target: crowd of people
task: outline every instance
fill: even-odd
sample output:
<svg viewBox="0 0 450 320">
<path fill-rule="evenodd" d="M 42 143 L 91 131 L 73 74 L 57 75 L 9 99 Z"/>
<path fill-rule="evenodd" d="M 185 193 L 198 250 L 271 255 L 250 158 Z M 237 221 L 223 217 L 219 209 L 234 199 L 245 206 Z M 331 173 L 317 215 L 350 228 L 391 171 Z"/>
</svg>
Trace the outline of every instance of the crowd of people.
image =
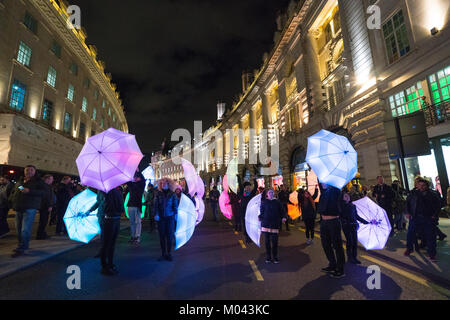
<svg viewBox="0 0 450 320">
<path fill-rule="evenodd" d="M 414 189 L 407 193 L 396 180 L 389 187 L 381 176 L 377 177 L 377 185 L 370 188 L 349 185 L 341 190 L 318 181 L 313 194 L 303 188 L 298 188 L 297 195 L 298 204 L 291 203 L 290 193 L 284 185 L 279 186 L 276 190 L 260 188 L 254 178 L 253 185 L 247 181 L 243 183 L 238 175 L 238 192 L 228 191 L 232 210 L 235 231 L 243 233 L 247 243 L 252 242 L 245 228 L 245 216 L 250 199 L 261 193 L 260 215 L 261 231 L 264 236 L 266 253 L 266 263 L 279 263 L 278 250 L 278 237 L 284 223 L 289 232 L 288 205 L 297 205 L 305 226 L 307 246 L 314 243 L 315 224 L 320 216 L 320 237 L 323 250 L 329 263 L 321 270 L 336 278 L 345 276 L 344 269 L 346 260 L 350 263 L 361 264 L 357 257 L 357 232 L 359 223 L 365 224 L 374 223 L 359 216 L 355 206 L 352 202 L 367 196 L 385 210 L 392 228 L 391 236 L 405 229 L 408 224 L 406 249 L 404 253 L 407 257 L 415 250 L 426 248 L 431 261 L 436 261 L 436 241 L 445 239 L 446 235 L 438 228 L 439 214 L 444 205 L 442 198 L 439 192 L 430 188 L 430 181 L 421 177 L 416 177 Z M 150 183 L 146 188 L 146 180 L 138 169 L 133 180 L 106 193 L 102 191 L 90 189 L 97 193 L 97 202 L 86 214 L 96 211 L 101 229 L 101 248 L 97 256 L 101 260 L 102 273 L 106 275 L 114 275 L 119 272 L 113 262 L 115 246 L 120 229 L 120 219 L 125 213 L 125 197 L 128 193 L 127 212 L 130 223 L 130 243 L 138 246 L 141 242 L 142 216 L 150 222 L 150 233 L 157 229 L 159 234 L 161 253 L 159 260 L 173 261 L 172 253 L 178 208 L 182 192 L 195 203 L 190 195 L 186 183 L 182 186 L 167 178 L 160 179 L 155 187 Z M 48 225 L 56 225 L 56 236 L 67 234 L 63 218 L 70 200 L 84 188 L 67 176 L 63 177 L 59 183 L 55 183 L 53 175 L 47 174 L 39 178 L 34 166 L 30 165 L 24 168 L 24 176 L 14 185 L 5 177 L 0 177 L 0 236 L 9 232 L 7 218 L 9 209 L 14 209 L 18 244 L 12 255 L 14 258 L 23 255 L 29 247 L 33 225 L 37 211 L 40 212 L 36 240 L 49 239 L 46 229 Z M 209 193 L 209 200 L 213 221 L 218 221 L 218 203 L 220 194 L 215 185 Z M 342 232 L 346 240 L 346 259 L 343 247 Z"/>
</svg>

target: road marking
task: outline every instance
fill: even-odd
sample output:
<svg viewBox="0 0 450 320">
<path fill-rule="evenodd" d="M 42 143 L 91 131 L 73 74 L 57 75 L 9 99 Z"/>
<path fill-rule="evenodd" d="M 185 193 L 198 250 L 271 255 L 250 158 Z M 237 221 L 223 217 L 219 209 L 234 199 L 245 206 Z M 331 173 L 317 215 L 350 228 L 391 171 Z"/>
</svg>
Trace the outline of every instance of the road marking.
<svg viewBox="0 0 450 320">
<path fill-rule="evenodd" d="M 251 266 L 251 268 L 252 268 L 257 280 L 260 281 L 264 281 L 264 278 L 262 276 L 255 263 L 253 260 L 249 260 L 249 262 Z"/>
<path fill-rule="evenodd" d="M 246 247 L 243 241 L 244 240 L 239 240 L 239 244 L 240 243 L 242 248 L 245 249 L 246 249 Z"/>
<path fill-rule="evenodd" d="M 232 226 L 232 223 L 230 222 L 227 223 L 231 226 Z"/>
</svg>

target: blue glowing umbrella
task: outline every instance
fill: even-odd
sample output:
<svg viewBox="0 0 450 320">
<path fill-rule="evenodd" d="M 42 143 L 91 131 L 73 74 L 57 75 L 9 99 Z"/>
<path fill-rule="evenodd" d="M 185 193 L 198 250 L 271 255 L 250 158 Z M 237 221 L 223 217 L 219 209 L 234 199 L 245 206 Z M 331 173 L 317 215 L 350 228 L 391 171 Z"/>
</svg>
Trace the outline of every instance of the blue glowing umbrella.
<svg viewBox="0 0 450 320">
<path fill-rule="evenodd" d="M 82 192 L 71 199 L 69 203 L 63 219 L 70 239 L 88 244 L 95 236 L 101 232 L 96 210 L 88 214 L 87 213 L 94 205 L 96 203 L 97 195 L 89 189 L 87 189 Z"/>
<path fill-rule="evenodd" d="M 181 194 L 180 202 L 178 207 L 177 222 L 175 237 L 176 243 L 175 250 L 179 249 L 182 246 L 188 242 L 192 235 L 195 229 L 196 224 L 197 216 L 196 208 L 193 202 L 185 195 Z"/>
<path fill-rule="evenodd" d="M 259 247 L 260 247 L 261 226 L 261 222 L 259 220 L 261 201 L 262 194 L 259 194 L 251 199 L 248 204 L 246 211 L 245 218 L 245 225 L 247 233 L 253 242 Z"/>
<path fill-rule="evenodd" d="M 357 153 L 345 137 L 335 134 L 326 130 L 322 130 L 308 138 L 308 142 L 306 160 L 309 165 L 317 175 L 320 182 L 342 189 L 350 180 L 354 178 L 357 172 Z"/>
<path fill-rule="evenodd" d="M 142 170 L 142 175 L 143 175 L 146 181 L 145 191 L 147 189 L 149 183 L 154 184 L 155 180 L 155 175 L 154 170 L 152 166 L 148 166 L 143 172 Z"/>
</svg>

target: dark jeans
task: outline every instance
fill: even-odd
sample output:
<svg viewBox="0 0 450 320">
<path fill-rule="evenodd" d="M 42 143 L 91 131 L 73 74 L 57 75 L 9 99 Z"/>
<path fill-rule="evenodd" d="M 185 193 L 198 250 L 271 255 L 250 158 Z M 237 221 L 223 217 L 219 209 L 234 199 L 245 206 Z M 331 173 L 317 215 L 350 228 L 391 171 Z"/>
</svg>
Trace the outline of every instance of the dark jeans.
<svg viewBox="0 0 450 320">
<path fill-rule="evenodd" d="M 278 233 L 275 233 L 263 232 L 265 236 L 266 256 L 267 260 L 271 260 L 272 258 L 277 259 L 278 259 Z"/>
<path fill-rule="evenodd" d="M 216 221 L 218 220 L 217 212 L 218 204 L 217 202 L 212 202 L 211 200 L 210 204 L 212 211 L 213 216 L 213 220 Z"/>
<path fill-rule="evenodd" d="M 346 245 L 347 257 L 349 260 L 352 259 L 356 259 L 357 257 L 357 225 L 355 224 L 342 224 L 342 228 L 346 239 Z"/>
<path fill-rule="evenodd" d="M 290 218 L 287 214 L 288 210 L 287 204 L 282 204 L 282 209 L 283 207 L 284 214 L 286 217 L 285 225 L 286 227 L 286 231 L 289 231 L 289 222 Z M 281 220 L 280 227 L 280 233 L 282 230 L 282 222 Z"/>
<path fill-rule="evenodd" d="M 102 245 L 100 253 L 101 259 L 101 263 L 103 268 L 112 267 L 113 265 L 113 259 L 116 242 L 120 229 L 120 219 L 105 219 L 103 226 L 102 232 L 103 238 Z"/>
<path fill-rule="evenodd" d="M 19 244 L 17 249 L 20 251 L 26 251 L 29 247 L 29 243 L 31 236 L 32 229 L 37 209 L 27 209 L 25 210 L 16 212 L 16 228 L 18 239 Z"/>
<path fill-rule="evenodd" d="M 239 231 L 239 233 L 242 229 L 242 223 L 240 215 L 238 214 L 239 215 L 234 215 L 234 221 L 235 227 L 235 231 Z"/>
<path fill-rule="evenodd" d="M 49 217 L 49 213 L 48 208 L 41 208 L 39 211 L 39 221 L 37 233 L 37 238 L 42 237 L 46 235 L 45 229 L 48 223 Z"/>
<path fill-rule="evenodd" d="M 67 233 L 66 228 L 63 220 L 65 213 L 66 210 L 64 208 L 64 212 L 63 210 L 58 210 L 57 214 L 56 215 L 56 233 L 62 233 L 60 232 Z"/>
<path fill-rule="evenodd" d="M 169 217 L 161 218 L 160 216 L 160 220 L 158 223 L 158 228 L 160 240 L 160 244 L 163 257 L 164 256 L 170 254 L 171 252 L 175 229 L 175 217 Z"/>
<path fill-rule="evenodd" d="M 306 231 L 306 238 L 309 239 L 314 239 L 314 233 L 315 219 L 313 218 L 304 218 L 304 220 Z"/>
<path fill-rule="evenodd" d="M 427 251 L 430 256 L 436 256 L 436 225 L 434 221 L 431 217 L 427 217 L 418 215 L 410 219 L 409 224 L 407 235 L 407 249 L 412 252 L 413 250 L 413 246 L 416 241 L 417 235 L 424 241 L 427 247 Z"/>
<path fill-rule="evenodd" d="M 11 230 L 10 229 L 7 222 L 7 218 L 9 209 L 7 208 L 0 208 L 0 235 L 2 235 L 7 233 Z"/>
<path fill-rule="evenodd" d="M 334 268 L 338 271 L 344 272 L 345 256 L 342 243 L 341 230 L 341 224 L 339 218 L 335 219 L 327 220 L 321 220 L 320 230 L 321 240 L 324 251 L 329 262 L 329 267 Z"/>
<path fill-rule="evenodd" d="M 240 216 L 241 218 L 241 224 L 244 234 L 245 238 L 247 243 L 251 241 L 251 240 L 247 233 L 245 221 L 245 213 Z"/>
</svg>

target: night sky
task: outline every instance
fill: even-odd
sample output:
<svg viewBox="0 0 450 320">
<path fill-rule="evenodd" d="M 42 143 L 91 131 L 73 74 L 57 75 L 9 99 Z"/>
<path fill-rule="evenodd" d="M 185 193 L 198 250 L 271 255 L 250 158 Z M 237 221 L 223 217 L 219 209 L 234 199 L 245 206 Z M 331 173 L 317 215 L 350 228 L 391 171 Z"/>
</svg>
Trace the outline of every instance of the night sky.
<svg viewBox="0 0 450 320">
<path fill-rule="evenodd" d="M 111 72 L 123 100 L 130 133 L 135 134 L 142 151 L 146 153 L 159 150 L 163 139 L 169 137 L 175 128 L 185 128 L 193 132 L 193 120 L 203 120 L 203 131 L 215 123 L 217 112 L 216 105 L 219 100 L 227 103 L 227 109 L 241 92 L 241 70 L 251 71 L 261 67 L 263 53 L 272 50 L 277 13 L 286 10 L 290 0 L 179 0 L 73 0 L 69 3 L 80 6 L 82 15 L 82 25 L 88 32 L 87 44 L 93 44 L 97 47 L 99 59 L 106 62 L 106 72 Z"/>
</svg>

